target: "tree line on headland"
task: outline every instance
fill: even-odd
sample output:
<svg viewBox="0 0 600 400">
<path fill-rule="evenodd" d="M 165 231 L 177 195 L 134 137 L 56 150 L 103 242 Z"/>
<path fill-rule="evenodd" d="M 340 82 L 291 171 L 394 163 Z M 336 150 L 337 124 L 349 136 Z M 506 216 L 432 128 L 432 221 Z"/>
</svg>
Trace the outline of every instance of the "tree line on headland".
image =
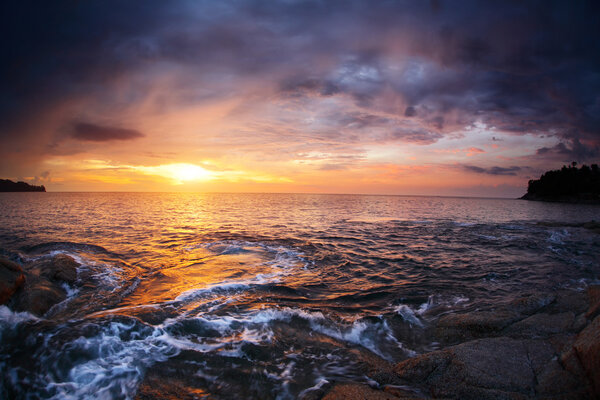
<svg viewBox="0 0 600 400">
<path fill-rule="evenodd" d="M 570 166 L 564 166 L 559 170 L 553 170 L 545 172 L 539 179 L 529 181 L 527 193 L 521 199 L 532 200 L 564 202 L 589 203 L 600 203 L 600 169 L 596 163 L 590 166 L 584 165 L 577 169 L 577 163 L 573 162 Z"/>
<path fill-rule="evenodd" d="M 16 182 L 6 179 L 0 179 L 0 192 L 45 192 L 46 190 L 43 185 L 39 186 L 31 185 L 22 181 Z"/>
</svg>

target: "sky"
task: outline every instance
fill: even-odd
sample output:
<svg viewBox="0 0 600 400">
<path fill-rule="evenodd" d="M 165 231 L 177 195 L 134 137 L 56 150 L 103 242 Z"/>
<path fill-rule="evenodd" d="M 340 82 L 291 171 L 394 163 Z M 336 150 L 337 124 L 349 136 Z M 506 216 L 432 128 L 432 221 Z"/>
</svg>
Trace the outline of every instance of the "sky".
<svg viewBox="0 0 600 400">
<path fill-rule="evenodd" d="M 4 1 L 0 6 L 0 177 L 46 185 L 47 191 L 162 191 L 340 193 L 513 197 L 524 194 L 528 180 L 569 163 L 599 163 L 600 155 L 600 3 L 596 1 L 468 1 L 380 1 L 372 0 L 274 1 L 89 1 Z"/>
</svg>

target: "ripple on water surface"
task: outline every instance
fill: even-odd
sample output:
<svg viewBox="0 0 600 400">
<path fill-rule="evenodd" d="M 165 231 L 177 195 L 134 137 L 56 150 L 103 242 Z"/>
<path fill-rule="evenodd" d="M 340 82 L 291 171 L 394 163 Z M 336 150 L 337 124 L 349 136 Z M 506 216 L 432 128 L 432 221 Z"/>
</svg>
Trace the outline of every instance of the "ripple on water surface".
<svg viewBox="0 0 600 400">
<path fill-rule="evenodd" d="M 395 362 L 437 347 L 428 329 L 440 315 L 494 305 L 526 290 L 546 290 L 558 287 L 579 287 L 598 278 L 597 255 L 600 251 L 598 236 L 571 221 L 587 221 L 597 214 L 598 208 L 578 208 L 494 199 L 456 199 L 379 196 L 127 194 L 48 194 L 45 201 L 11 201 L 15 196 L 0 196 L 0 209 L 6 223 L 0 226 L 1 253 L 25 264 L 64 253 L 80 263 L 76 282 L 66 288 L 69 297 L 41 318 L 0 307 L 0 391 L 12 398 L 134 398 L 137 393 L 190 393 L 225 398 L 296 398 L 335 380 L 365 380 L 371 362 Z"/>
</svg>

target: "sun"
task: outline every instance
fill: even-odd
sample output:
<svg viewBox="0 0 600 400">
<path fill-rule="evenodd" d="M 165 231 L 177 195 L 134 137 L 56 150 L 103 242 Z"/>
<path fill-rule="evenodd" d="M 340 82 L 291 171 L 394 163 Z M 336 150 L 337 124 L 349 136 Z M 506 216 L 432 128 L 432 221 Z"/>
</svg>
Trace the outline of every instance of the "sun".
<svg viewBox="0 0 600 400">
<path fill-rule="evenodd" d="M 199 181 L 205 181 L 213 179 L 217 176 L 217 174 L 198 165 L 187 163 L 173 163 L 154 166 L 137 166 L 132 168 L 145 174 L 158 176 L 169 179 L 171 180 L 173 184 L 180 185 L 186 182 Z"/>
<path fill-rule="evenodd" d="M 209 180 L 213 178 L 213 174 L 209 171 L 195 164 L 183 163 L 176 163 L 174 164 L 168 164 L 157 167 L 155 172 L 159 175 L 173 179 L 176 183 L 180 184 L 185 182 Z"/>
<path fill-rule="evenodd" d="M 191 164 L 173 164 L 169 167 L 171 167 L 172 173 L 174 178 L 180 181 L 187 181 L 202 180 L 207 178 L 211 176 L 210 172 L 199 166 Z"/>
<path fill-rule="evenodd" d="M 206 180 L 212 178 L 212 174 L 205 169 L 197 165 L 184 163 L 173 164 L 165 165 L 164 167 L 174 180 L 181 182 L 197 181 L 202 180 Z"/>
</svg>

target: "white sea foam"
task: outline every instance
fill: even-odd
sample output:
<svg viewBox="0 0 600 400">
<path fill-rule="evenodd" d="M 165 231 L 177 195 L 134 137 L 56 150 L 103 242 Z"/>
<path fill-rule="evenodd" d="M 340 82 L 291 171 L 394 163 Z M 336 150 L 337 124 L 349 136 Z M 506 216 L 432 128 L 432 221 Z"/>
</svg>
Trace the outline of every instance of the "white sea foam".
<svg viewBox="0 0 600 400">
<path fill-rule="evenodd" d="M 318 312 L 287 308 L 266 308 L 236 315 L 219 316 L 212 314 L 196 317 L 182 316 L 166 320 L 160 326 L 148 326 L 136 320 L 112 321 L 101 327 L 99 333 L 93 336 L 80 336 L 56 348 L 50 348 L 38 357 L 40 362 L 47 365 L 61 365 L 68 369 L 59 374 L 48 374 L 37 377 L 37 386 L 50 393 L 51 399 L 97 398 L 101 399 L 120 398 L 132 398 L 146 369 L 177 354 L 183 350 L 189 350 L 200 353 L 215 352 L 224 357 L 247 357 L 243 349 L 243 343 L 265 344 L 273 341 L 273 331 L 270 325 L 273 321 L 290 321 L 294 318 L 300 318 L 308 322 L 312 330 L 348 343 L 360 345 L 385 358 L 390 359 L 381 344 L 402 348 L 402 344 L 395 339 L 386 321 L 369 321 L 361 320 L 350 323 L 335 321 Z M 168 328 L 181 322 L 183 318 L 187 320 L 195 318 L 207 326 L 218 331 L 220 335 L 206 337 L 195 335 L 193 331 L 175 336 Z M 292 354 L 272 378 L 279 382 L 282 398 L 293 398 L 289 387 L 296 373 L 296 357 Z M 334 373 L 342 367 L 339 359 L 325 357 L 325 362 L 320 364 L 320 372 L 314 386 L 306 391 L 317 389 L 327 382 L 323 374 Z M 5 307 L 0 307 L 0 322 L 18 323 L 36 318 L 26 313 L 13 313 Z"/>
<path fill-rule="evenodd" d="M 564 244 L 564 239 L 565 239 L 570 236 L 570 234 L 567 229 L 561 229 L 563 230 L 553 231 L 551 232 L 549 237 L 548 240 L 550 243 L 559 244 L 559 245 Z"/>
<path fill-rule="evenodd" d="M 467 222 L 460 222 L 456 221 L 452 223 L 456 226 L 463 227 L 469 227 L 477 225 L 475 224 L 477 223 Z"/>
<path fill-rule="evenodd" d="M 403 317 L 403 319 L 411 324 L 419 327 L 423 327 L 423 316 L 430 310 L 440 306 L 451 307 L 455 307 L 460 305 L 469 301 L 469 298 L 459 295 L 453 296 L 449 298 L 441 298 L 430 294 L 427 301 L 421 304 L 418 308 L 414 309 L 405 304 L 400 304 L 392 308 L 397 313 Z"/>
<path fill-rule="evenodd" d="M 27 258 L 28 261 L 34 261 L 48 258 L 52 258 L 58 255 L 65 255 L 70 257 L 78 263 L 77 271 L 78 279 L 82 273 L 86 272 L 90 273 L 93 278 L 98 280 L 107 287 L 114 288 L 120 287 L 122 282 L 120 276 L 123 271 L 123 269 L 117 265 L 105 263 L 71 250 L 57 249 L 42 255 L 30 257 Z"/>
<path fill-rule="evenodd" d="M 224 255 L 239 254 L 243 252 L 250 253 L 256 253 L 263 258 L 262 265 L 270 268 L 272 272 L 264 273 L 258 273 L 254 277 L 236 280 L 228 280 L 219 282 L 200 288 L 196 288 L 185 291 L 176 297 L 175 301 L 189 301 L 193 299 L 223 291 L 241 291 L 246 290 L 256 285 L 261 285 L 280 282 L 282 278 L 291 274 L 294 270 L 300 266 L 306 267 L 308 263 L 304 258 L 301 252 L 282 246 L 272 246 L 259 242 L 255 243 L 243 241 L 219 241 L 200 244 L 187 249 L 199 248 L 201 247 L 213 251 L 218 255 Z"/>
<path fill-rule="evenodd" d="M 315 382 L 314 386 L 305 389 L 299 393 L 298 398 L 302 398 L 307 394 L 313 391 L 319 390 L 320 389 L 325 385 L 329 383 L 329 381 L 322 376 L 317 376 L 317 378 L 313 381 Z"/>
<path fill-rule="evenodd" d="M 419 327 L 423 327 L 423 323 L 421 321 L 417 316 L 415 313 L 408 305 L 401 304 L 395 307 L 395 312 L 402 316 L 403 319 L 411 324 L 415 325 Z"/>
<path fill-rule="evenodd" d="M 79 294 L 80 290 L 77 288 L 72 287 L 65 282 L 63 282 L 61 286 L 66 292 L 66 298 L 62 301 L 52 306 L 45 315 L 46 317 L 54 314 L 64 309 L 68 304 L 71 300 Z"/>
<path fill-rule="evenodd" d="M 385 320 L 374 322 L 361 320 L 350 323 L 336 322 L 328 318 L 322 312 L 311 312 L 300 309 L 282 308 L 283 309 L 269 308 L 234 316 L 228 315 L 223 316 L 207 315 L 195 317 L 208 327 L 217 330 L 229 345 L 244 342 L 249 342 L 257 344 L 271 342 L 273 333 L 268 325 L 272 322 L 277 321 L 289 322 L 294 318 L 299 318 L 308 322 L 312 330 L 344 342 L 360 345 L 387 359 L 391 359 L 390 355 L 383 350 L 381 346 L 386 346 L 401 349 L 409 354 L 414 354 L 411 350 L 407 349 L 396 338 Z M 177 323 L 179 319 L 173 319 L 164 322 L 163 327 Z"/>
<path fill-rule="evenodd" d="M 250 288 L 250 281 L 243 281 L 239 282 L 222 282 L 202 288 L 191 289 L 184 292 L 175 298 L 175 301 L 189 301 L 194 299 L 200 297 L 220 291 L 244 290 Z"/>
<path fill-rule="evenodd" d="M 163 330 L 159 328 L 148 328 L 144 331 L 137 333 L 135 323 L 110 322 L 96 337 L 80 337 L 66 344 L 56 352 L 46 353 L 41 361 L 50 364 L 58 362 L 53 358 L 57 357 L 73 363 L 63 380 L 56 380 L 56 375 L 47 374 L 38 378 L 45 383 L 45 389 L 52 394 L 51 399 L 69 399 L 92 398 L 101 399 L 124 398 L 132 398 L 146 368 L 156 362 L 163 361 L 179 352 L 179 347 L 174 345 L 174 340 Z M 82 354 L 87 355 L 81 358 L 81 362 L 71 360 Z"/>
<path fill-rule="evenodd" d="M 381 345 L 388 345 L 402 349 L 410 353 L 394 336 L 386 321 L 373 322 L 369 321 L 355 321 L 351 324 L 337 323 L 327 318 L 320 312 L 308 312 L 303 310 L 286 308 L 281 310 L 264 310 L 257 314 L 253 319 L 257 321 L 265 322 L 276 319 L 281 320 L 288 321 L 293 317 L 298 317 L 308 321 L 312 330 L 342 341 L 355 344 L 360 345 L 387 359 L 391 357 L 383 351 Z"/>
<path fill-rule="evenodd" d="M 0 341 L 2 338 L 3 334 L 6 330 L 15 328 L 18 325 L 24 322 L 31 321 L 35 321 L 39 319 L 28 312 L 15 312 L 11 310 L 5 305 L 0 305 Z"/>
<path fill-rule="evenodd" d="M 423 327 L 424 325 L 420 318 L 424 314 L 433 307 L 437 305 L 434 300 L 434 296 L 430 295 L 425 303 L 423 303 L 416 309 L 414 309 L 409 306 L 405 304 L 399 304 L 393 308 L 394 312 L 398 313 L 403 319 L 411 324 L 419 327 Z"/>
</svg>

